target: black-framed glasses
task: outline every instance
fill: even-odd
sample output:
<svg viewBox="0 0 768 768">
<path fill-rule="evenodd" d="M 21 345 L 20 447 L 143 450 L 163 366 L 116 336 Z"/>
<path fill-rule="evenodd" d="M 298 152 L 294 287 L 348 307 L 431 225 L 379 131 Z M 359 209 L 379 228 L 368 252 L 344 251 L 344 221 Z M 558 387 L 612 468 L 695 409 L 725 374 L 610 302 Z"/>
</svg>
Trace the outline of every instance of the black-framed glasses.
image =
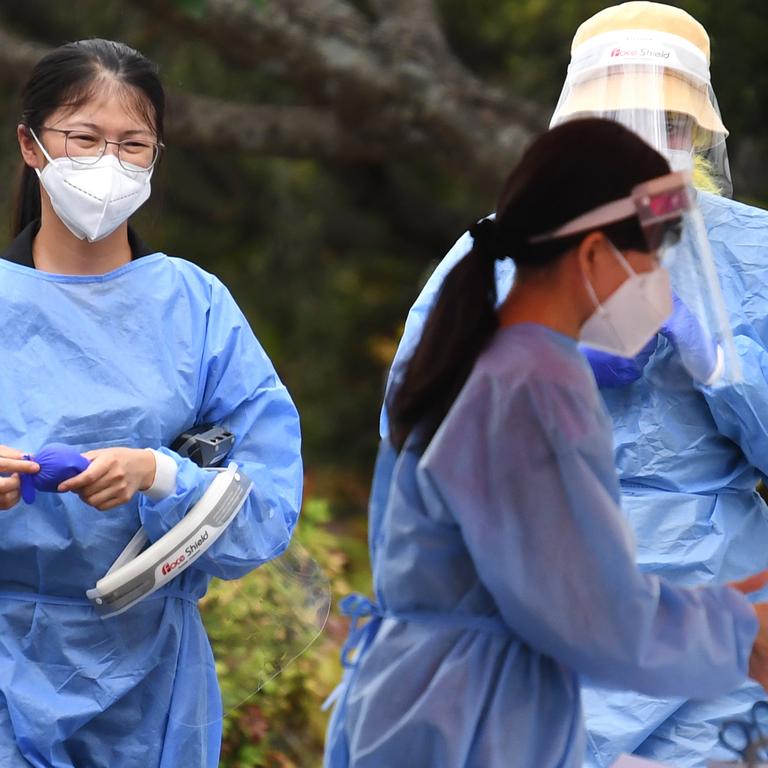
<svg viewBox="0 0 768 768">
<path fill-rule="evenodd" d="M 150 171 L 156 163 L 164 144 L 139 137 L 124 139 L 120 141 L 111 141 L 96 133 L 81 129 L 64 129 L 42 126 L 41 130 L 58 133 L 64 135 L 64 147 L 66 156 L 75 163 L 86 166 L 95 164 L 101 159 L 110 144 L 117 146 L 117 155 L 118 161 L 123 168 L 130 171 Z"/>
</svg>

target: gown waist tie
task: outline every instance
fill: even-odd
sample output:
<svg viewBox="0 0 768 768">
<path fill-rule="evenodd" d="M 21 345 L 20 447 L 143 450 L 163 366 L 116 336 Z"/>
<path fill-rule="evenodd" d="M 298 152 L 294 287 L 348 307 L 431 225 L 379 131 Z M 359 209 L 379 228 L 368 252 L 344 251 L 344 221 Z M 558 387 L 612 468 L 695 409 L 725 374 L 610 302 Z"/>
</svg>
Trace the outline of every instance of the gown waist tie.
<svg viewBox="0 0 768 768">
<path fill-rule="evenodd" d="M 362 594 L 354 593 L 343 598 L 340 604 L 341 614 L 352 618 L 348 635 L 341 652 L 341 662 L 345 670 L 340 683 L 322 704 L 322 710 L 327 710 L 349 689 L 358 663 L 375 637 L 382 622 L 385 618 L 430 625 L 439 628 L 452 628 L 473 630 L 506 637 L 511 636 L 511 631 L 507 624 L 499 617 L 434 611 L 382 611 L 378 605 Z M 359 625 L 360 619 L 370 618 L 363 626 Z M 340 706 L 344 708 L 346 696 L 344 695 Z"/>
</svg>

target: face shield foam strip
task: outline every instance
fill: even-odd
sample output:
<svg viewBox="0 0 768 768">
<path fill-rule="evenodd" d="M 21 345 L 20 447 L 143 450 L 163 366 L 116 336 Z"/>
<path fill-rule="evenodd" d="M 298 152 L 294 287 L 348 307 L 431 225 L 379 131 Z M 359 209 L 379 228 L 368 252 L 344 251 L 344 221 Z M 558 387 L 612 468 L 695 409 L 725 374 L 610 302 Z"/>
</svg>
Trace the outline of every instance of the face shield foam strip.
<svg viewBox="0 0 768 768">
<path fill-rule="evenodd" d="M 143 528 L 139 529 L 109 570 L 86 595 L 97 610 L 104 618 L 122 613 L 179 575 L 207 550 L 227 528 L 244 504 L 252 486 L 252 481 L 240 471 L 234 462 L 225 470 L 213 470 L 217 475 L 202 497 L 188 512 L 182 520 L 161 538 L 143 551 L 147 538 Z"/>
</svg>

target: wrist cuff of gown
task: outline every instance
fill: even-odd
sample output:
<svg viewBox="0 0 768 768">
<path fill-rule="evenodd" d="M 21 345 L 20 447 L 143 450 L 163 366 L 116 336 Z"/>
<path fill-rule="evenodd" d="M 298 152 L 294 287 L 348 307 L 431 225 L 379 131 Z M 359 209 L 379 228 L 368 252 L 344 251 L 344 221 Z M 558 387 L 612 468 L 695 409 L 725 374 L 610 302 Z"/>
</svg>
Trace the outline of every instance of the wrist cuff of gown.
<svg viewBox="0 0 768 768">
<path fill-rule="evenodd" d="M 158 501 L 170 495 L 175 491 L 176 485 L 178 467 L 175 461 L 169 456 L 153 449 L 150 449 L 154 455 L 156 463 L 156 467 L 155 476 L 152 485 L 142 492 L 152 501 Z"/>
</svg>

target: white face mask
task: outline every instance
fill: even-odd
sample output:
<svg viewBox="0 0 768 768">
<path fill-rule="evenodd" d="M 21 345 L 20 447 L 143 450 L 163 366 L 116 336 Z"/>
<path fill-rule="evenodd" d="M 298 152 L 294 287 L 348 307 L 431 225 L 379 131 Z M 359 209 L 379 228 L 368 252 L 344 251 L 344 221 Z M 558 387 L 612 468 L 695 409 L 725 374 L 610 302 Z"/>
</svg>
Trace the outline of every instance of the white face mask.
<svg viewBox="0 0 768 768">
<path fill-rule="evenodd" d="M 93 242 L 108 236 L 132 215 L 149 197 L 151 190 L 150 179 L 153 171 L 137 170 L 132 172 L 121 166 L 116 156 L 105 152 L 99 160 L 90 165 L 79 164 L 67 157 L 51 158 L 34 133 L 32 134 L 49 163 L 42 171 L 35 169 L 42 185 L 48 194 L 53 208 L 60 219 L 76 237 Z"/>
<path fill-rule="evenodd" d="M 694 156 L 692 151 L 668 148 L 661 151 L 664 156 L 665 156 L 669 163 L 672 171 L 692 171 L 694 166 Z"/>
<path fill-rule="evenodd" d="M 583 325 L 580 332 L 580 340 L 588 346 L 626 358 L 631 358 L 638 354 L 671 315 L 673 307 L 669 275 L 664 268 L 658 267 L 649 272 L 635 273 L 621 252 L 612 245 L 615 255 L 630 276 L 600 305 L 591 283 L 585 278 L 585 284 L 596 309 Z"/>
</svg>

